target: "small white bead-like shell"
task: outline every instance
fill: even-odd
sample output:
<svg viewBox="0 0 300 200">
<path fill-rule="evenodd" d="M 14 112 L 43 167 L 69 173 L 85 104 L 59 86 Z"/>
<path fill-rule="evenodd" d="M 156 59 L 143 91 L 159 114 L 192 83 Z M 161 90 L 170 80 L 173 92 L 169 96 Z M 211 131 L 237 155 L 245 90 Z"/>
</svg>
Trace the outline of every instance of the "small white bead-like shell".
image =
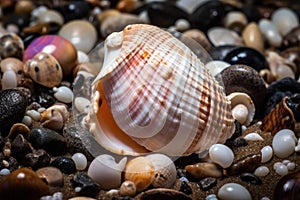
<svg viewBox="0 0 300 200">
<path fill-rule="evenodd" d="M 261 151 L 261 161 L 262 163 L 266 163 L 266 162 L 270 161 L 273 156 L 273 150 L 271 146 L 266 146 L 262 148 Z"/>
<path fill-rule="evenodd" d="M 209 155 L 212 161 L 218 164 L 222 167 L 224 168 L 228 168 L 232 163 L 234 159 L 234 155 L 231 149 L 225 145 L 221 144 L 215 144 L 211 146 L 209 150 Z"/>
<path fill-rule="evenodd" d="M 55 87 L 54 86 L 53 90 L 55 93 L 54 92 L 54 97 L 61 102 L 66 103 L 71 103 L 73 99 L 74 95 L 72 91 L 69 87 L 63 86 L 61 86 L 57 88 Z"/>
<path fill-rule="evenodd" d="M 273 139 L 272 144 L 272 145 L 274 152 L 275 155 L 280 158 L 286 158 L 293 153 L 294 153 L 297 141 L 297 139 L 293 131 L 289 129 L 283 129 L 276 133 Z"/>
<path fill-rule="evenodd" d="M 287 175 L 288 174 L 288 170 L 287 166 L 283 165 L 285 164 L 281 164 L 277 166 L 275 170 L 276 173 L 282 176 Z"/>
<path fill-rule="evenodd" d="M 267 176 L 268 175 L 270 171 L 268 167 L 264 166 L 261 166 L 257 168 L 256 169 L 254 172 L 255 175 L 261 177 Z"/>
<path fill-rule="evenodd" d="M 121 176 L 122 172 L 124 169 L 127 162 L 127 158 L 125 157 L 121 159 L 119 163 L 116 163 L 115 159 L 110 155 L 104 154 L 95 158 L 90 165 L 88 171 L 88 175 L 96 182 L 100 185 L 102 189 L 107 190 L 117 188 L 121 185 Z"/>
<path fill-rule="evenodd" d="M 241 200 L 239 199 L 248 200 L 252 200 L 251 194 L 249 192 L 245 187 L 239 184 L 235 183 L 226 183 L 220 188 L 217 195 L 220 200 Z"/>
<path fill-rule="evenodd" d="M 176 180 L 177 173 L 176 168 L 174 163 L 168 156 L 161 154 L 152 154 L 145 156 L 153 163 L 155 170 L 155 177 L 153 182 L 152 183 L 153 186 L 156 187 L 168 188 L 172 187 Z"/>
<path fill-rule="evenodd" d="M 258 133 L 252 132 L 254 133 L 249 133 L 245 136 L 244 137 L 245 140 L 250 141 L 263 141 L 264 140 Z"/>
</svg>

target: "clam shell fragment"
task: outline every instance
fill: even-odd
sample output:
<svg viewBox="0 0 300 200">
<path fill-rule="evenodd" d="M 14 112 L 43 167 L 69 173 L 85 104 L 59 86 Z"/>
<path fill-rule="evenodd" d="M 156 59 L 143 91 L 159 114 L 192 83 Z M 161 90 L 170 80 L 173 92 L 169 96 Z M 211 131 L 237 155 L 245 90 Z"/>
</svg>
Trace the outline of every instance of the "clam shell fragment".
<svg viewBox="0 0 300 200">
<path fill-rule="evenodd" d="M 224 143 L 233 133 L 235 128 L 229 102 L 226 97 L 223 89 L 209 73 L 202 63 L 190 49 L 166 31 L 154 26 L 138 24 L 127 26 L 122 32 L 110 34 L 105 41 L 105 55 L 103 67 L 92 85 L 92 103 L 87 120 L 91 132 L 99 143 L 106 149 L 119 154 L 137 155 L 149 152 L 158 152 L 173 156 L 187 155 L 207 149 L 214 143 Z"/>
</svg>

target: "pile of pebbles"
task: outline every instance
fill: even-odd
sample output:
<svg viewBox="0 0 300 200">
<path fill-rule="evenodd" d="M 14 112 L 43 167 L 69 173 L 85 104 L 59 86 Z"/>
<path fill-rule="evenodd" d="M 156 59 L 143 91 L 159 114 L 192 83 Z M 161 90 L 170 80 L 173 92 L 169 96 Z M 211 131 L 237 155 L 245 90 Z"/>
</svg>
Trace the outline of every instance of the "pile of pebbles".
<svg viewBox="0 0 300 200">
<path fill-rule="evenodd" d="M 74 200 L 105 199 L 203 199 L 211 200 L 242 199 L 298 199 L 300 136 L 300 85 L 299 81 L 300 69 L 299 53 L 300 33 L 299 19 L 300 15 L 300 3 L 291 0 L 281 1 L 238 1 L 234 0 L 214 1 L 182 0 L 174 1 L 103 0 L 69 1 L 13 1 L 7 0 L 0 3 L 0 57 L 1 79 L 0 106 L 0 199 L 70 199 Z M 236 120 L 236 132 L 226 143 L 213 145 L 207 152 L 178 158 L 174 163 L 176 170 L 176 180 L 167 188 L 157 188 L 153 184 L 141 191 L 137 191 L 137 183 L 125 181 L 117 188 L 104 189 L 88 171 L 95 158 L 84 145 L 80 138 L 80 132 L 74 118 L 73 107 L 86 114 L 90 101 L 85 98 L 75 98 L 73 81 L 80 75 L 86 79 L 97 74 L 100 67 L 91 61 L 91 51 L 112 32 L 121 31 L 127 24 L 146 23 L 181 33 L 203 47 L 203 60 L 213 75 L 222 80 L 227 95 L 237 91 L 248 94 L 256 109 L 250 122 Z M 290 183 L 292 188 L 286 188 Z"/>
</svg>

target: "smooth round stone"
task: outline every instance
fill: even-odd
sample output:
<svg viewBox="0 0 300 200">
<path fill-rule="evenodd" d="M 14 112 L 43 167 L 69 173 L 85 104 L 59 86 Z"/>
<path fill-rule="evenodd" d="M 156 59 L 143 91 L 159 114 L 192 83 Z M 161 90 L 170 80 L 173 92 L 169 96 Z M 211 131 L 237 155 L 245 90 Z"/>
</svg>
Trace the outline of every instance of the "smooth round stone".
<svg viewBox="0 0 300 200">
<path fill-rule="evenodd" d="M 66 148 L 67 146 L 65 138 L 56 132 L 50 129 L 39 127 L 35 128 L 32 128 L 30 132 L 31 133 L 30 138 L 30 140 L 32 144 L 35 148 L 41 148 L 45 150 L 50 154 L 57 155 L 61 155 L 65 153 L 66 152 Z"/>
<path fill-rule="evenodd" d="M 154 2 L 147 4 L 147 11 L 150 22 L 153 25 L 166 28 L 175 24 L 175 22 L 179 19 L 188 19 L 188 14 L 183 10 L 171 2 L 167 1 L 162 1 L 164 2 Z"/>
<path fill-rule="evenodd" d="M 55 10 L 62 14 L 65 20 L 65 21 L 69 21 L 77 19 L 81 19 L 87 17 L 90 11 L 90 4 L 86 1 L 79 1 L 73 0 L 75 1 L 69 1 L 69 2 L 65 4 L 61 4 L 54 7 Z"/>
<path fill-rule="evenodd" d="M 273 198 L 274 200 L 293 199 L 299 199 L 300 181 L 300 172 L 298 171 L 284 176 L 278 181 L 274 190 Z"/>
<path fill-rule="evenodd" d="M 256 185 L 260 185 L 262 183 L 261 179 L 257 176 L 251 173 L 244 173 L 240 175 L 240 179 L 243 181 Z"/>
<path fill-rule="evenodd" d="M 239 32 L 240 32 L 240 30 L 244 28 L 244 27 L 248 22 L 247 18 L 245 14 L 239 11 L 232 11 L 228 13 L 227 14 L 224 19 L 224 26 L 229 29 Z"/>
<path fill-rule="evenodd" d="M 61 87 L 55 88 L 57 87 L 53 88 L 54 93 L 54 97 L 58 100 L 64 103 L 71 103 L 73 99 L 74 95 L 72 90 L 68 87 L 64 86 L 59 86 Z"/>
<path fill-rule="evenodd" d="M 64 178 L 62 173 L 58 168 L 54 167 L 45 167 L 38 169 L 36 172 L 38 176 L 42 179 L 44 179 L 46 183 L 50 186 L 56 187 L 60 187 L 63 186 L 64 182 Z"/>
<path fill-rule="evenodd" d="M 279 33 L 274 23 L 271 21 L 267 19 L 261 19 L 258 23 L 259 28 L 261 32 L 269 44 L 274 47 L 280 47 L 282 43 L 282 37 Z"/>
<path fill-rule="evenodd" d="M 222 45 L 224 46 L 219 46 L 211 49 L 209 52 L 209 53 L 213 60 L 219 60 L 223 61 L 227 54 L 231 51 L 236 48 L 238 48 L 238 46 L 234 45 Z"/>
<path fill-rule="evenodd" d="M 136 193 L 136 187 L 134 183 L 135 182 L 129 181 L 125 181 L 121 184 L 120 189 L 120 195 L 123 196 L 134 196 Z"/>
<path fill-rule="evenodd" d="M 293 131 L 288 129 L 283 129 L 276 133 L 273 139 L 272 144 L 272 145 L 274 152 L 275 155 L 280 158 L 286 158 L 292 154 L 294 153 L 297 141 L 297 139 Z"/>
<path fill-rule="evenodd" d="M 212 161 L 218 164 L 222 167 L 224 168 L 228 168 L 232 163 L 234 158 L 234 155 L 231 149 L 225 145 L 221 144 L 213 144 L 209 149 L 209 155 Z"/>
<path fill-rule="evenodd" d="M 85 20 L 72 20 L 63 26 L 60 30 L 58 34 L 62 37 L 68 40 L 74 45 L 76 49 L 84 52 L 87 53 L 92 49 L 96 42 L 97 38 L 97 32 L 94 26 L 89 22 Z"/>
<path fill-rule="evenodd" d="M 90 104 L 90 100 L 86 98 L 82 97 L 76 97 L 74 101 L 75 108 L 81 113 L 87 113 L 88 111 L 89 106 Z"/>
<path fill-rule="evenodd" d="M 81 153 L 75 153 L 72 157 L 72 158 L 75 163 L 77 171 L 78 170 L 84 170 L 87 166 L 87 159 L 85 155 Z"/>
<path fill-rule="evenodd" d="M 60 36 L 56 35 L 45 35 L 35 39 L 26 49 L 23 57 L 24 63 L 28 60 L 33 58 L 38 53 L 42 52 L 50 54 L 55 57 L 57 61 L 58 61 L 62 68 L 64 77 L 68 77 L 71 73 L 75 66 L 77 62 L 77 51 L 75 47 L 71 42 L 64 38 Z"/>
<path fill-rule="evenodd" d="M 0 170 L 0 175 L 6 176 L 6 175 L 10 174 L 10 170 L 6 168 L 4 168 Z"/>
<path fill-rule="evenodd" d="M 54 10 L 47 10 L 44 12 L 39 13 L 39 14 L 37 19 L 39 23 L 45 23 L 54 22 L 60 25 L 62 25 L 64 23 L 64 19 L 62 15 L 58 12 Z"/>
<path fill-rule="evenodd" d="M 271 19 L 277 28 L 280 34 L 283 36 L 290 32 L 292 29 L 298 26 L 299 26 L 299 20 L 297 14 L 292 10 L 288 8 L 279 8 L 272 13 Z"/>
<path fill-rule="evenodd" d="M 225 28 L 219 27 L 213 27 L 208 30 L 207 33 L 209 39 L 212 43 L 215 46 L 232 45 L 243 46 L 243 42 L 241 37 L 235 32 L 231 30 Z"/>
<path fill-rule="evenodd" d="M 263 177 L 269 174 L 270 171 L 268 167 L 264 166 L 261 166 L 257 168 L 256 169 L 254 172 L 255 175 L 261 177 Z"/>
<path fill-rule="evenodd" d="M 275 170 L 276 173 L 282 176 L 287 175 L 288 174 L 288 170 L 287 166 L 283 165 L 285 164 L 281 164 L 277 166 Z"/>
<path fill-rule="evenodd" d="M 296 168 L 296 164 L 293 162 L 291 162 L 286 165 L 289 171 L 294 170 Z"/>
<path fill-rule="evenodd" d="M 262 163 L 266 163 L 266 162 L 270 161 L 273 156 L 273 150 L 271 146 L 264 146 L 261 150 L 262 159 L 261 160 Z"/>
<path fill-rule="evenodd" d="M 76 172 L 76 166 L 74 161 L 73 160 L 73 159 L 65 157 L 59 157 L 55 159 L 50 163 L 50 166 L 55 167 L 59 169 L 60 169 L 61 172 L 65 174 L 70 174 Z"/>
<path fill-rule="evenodd" d="M 21 168 L 12 172 L 4 178 L 4 179 L 0 184 L 0 199 L 20 199 L 24 200 L 41 199 L 39 198 L 43 196 L 49 194 L 49 189 L 47 185 L 39 178 L 35 172 L 28 168 Z"/>
<path fill-rule="evenodd" d="M 43 149 L 39 149 L 35 151 L 36 152 L 26 154 L 23 161 L 24 166 L 26 166 L 30 167 L 35 170 L 40 168 L 48 166 L 50 163 L 51 158 L 49 154 L 44 150 Z"/>
<path fill-rule="evenodd" d="M 256 50 L 252 48 L 246 47 L 238 47 L 240 48 L 236 48 L 231 51 L 225 56 L 224 61 L 230 63 L 231 65 L 238 64 L 243 64 L 249 66 L 258 71 L 268 68 L 268 63 L 265 57 L 261 53 Z"/>
<path fill-rule="evenodd" d="M 253 48 L 260 52 L 263 52 L 264 48 L 264 40 L 259 28 L 257 24 L 258 23 L 252 22 L 245 27 L 242 33 L 242 37 L 244 42 L 247 47 Z"/>
<path fill-rule="evenodd" d="M 219 190 L 217 195 L 220 200 L 242 200 L 240 199 L 247 200 L 252 200 L 251 194 L 249 192 L 245 187 L 239 184 L 235 183 L 226 183 L 228 184 L 224 184 Z"/>
<path fill-rule="evenodd" d="M 24 116 L 25 112 L 28 102 L 26 97 L 20 90 L 12 89 L 6 89 L 8 90 L 4 90 L 0 91 L 0 121 L 1 127 L 0 125 L 0 130 L 3 134 L 8 133 L 8 132 L 12 125 L 16 123 L 21 122 Z"/>
<path fill-rule="evenodd" d="M 22 134 L 18 134 L 12 142 L 11 145 L 11 150 L 12 156 L 16 158 L 19 162 L 22 161 L 23 157 L 28 153 L 31 153 L 32 151 L 31 147 L 29 143 L 24 137 Z"/>
<path fill-rule="evenodd" d="M 205 64 L 205 66 L 210 72 L 212 76 L 215 76 L 225 69 L 230 66 L 230 64 L 226 62 L 217 60 L 212 60 L 214 61 L 211 61 Z"/>
<path fill-rule="evenodd" d="M 9 34 L 5 34 L 0 37 L 0 55 L 1 59 L 9 58 L 10 57 L 17 58 L 21 60 L 24 52 L 24 45 L 22 40 L 18 35 L 11 33 Z"/>
</svg>

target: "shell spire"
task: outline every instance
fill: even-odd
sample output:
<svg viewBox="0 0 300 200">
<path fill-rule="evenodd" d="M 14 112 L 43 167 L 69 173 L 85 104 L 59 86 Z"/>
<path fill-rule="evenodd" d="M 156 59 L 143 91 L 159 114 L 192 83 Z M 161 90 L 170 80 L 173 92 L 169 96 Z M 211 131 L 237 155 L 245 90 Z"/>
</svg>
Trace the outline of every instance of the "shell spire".
<svg viewBox="0 0 300 200">
<path fill-rule="evenodd" d="M 142 24 L 127 26 L 122 32 L 109 35 L 105 43 L 105 57 L 103 67 L 94 81 L 92 103 L 93 113 L 97 115 L 96 119 L 100 129 L 92 129 L 91 131 L 100 144 L 110 151 L 121 154 L 132 154 L 149 152 L 158 152 L 173 156 L 189 155 L 209 148 L 212 144 L 223 143 L 233 134 L 235 126 L 230 107 L 230 103 L 227 99 L 223 89 L 211 75 L 194 53 L 186 46 L 169 33 L 155 26 Z M 140 149 L 136 150 L 137 145 Z"/>
</svg>

